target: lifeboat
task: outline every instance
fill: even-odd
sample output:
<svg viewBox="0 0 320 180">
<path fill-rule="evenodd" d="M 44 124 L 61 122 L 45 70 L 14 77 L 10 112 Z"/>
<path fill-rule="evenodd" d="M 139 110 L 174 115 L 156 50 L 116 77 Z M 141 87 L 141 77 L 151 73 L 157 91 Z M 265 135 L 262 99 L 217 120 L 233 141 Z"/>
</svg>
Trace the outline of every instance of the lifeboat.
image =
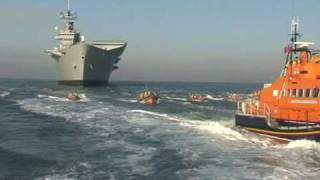
<svg viewBox="0 0 320 180">
<path fill-rule="evenodd" d="M 192 94 L 193 95 L 190 95 L 188 100 L 190 101 L 188 102 L 203 102 L 205 98 L 203 96 L 199 95 Z"/>
<path fill-rule="evenodd" d="M 155 105 L 159 104 L 160 100 L 158 95 L 156 93 L 149 91 L 144 91 L 139 94 L 138 101 L 139 103 L 146 104 L 151 106 L 155 106 Z"/>
<path fill-rule="evenodd" d="M 297 41 L 300 36 L 298 29 L 298 22 L 296 18 L 292 20 L 291 40 L 289 44 L 285 49 L 286 56 L 286 60 L 280 76 L 275 79 L 272 83 L 264 85 L 262 89 L 253 93 L 249 98 L 238 102 L 238 110 L 235 116 L 235 124 L 240 127 L 252 132 L 256 133 L 282 141 L 288 141 L 300 139 L 320 140 L 320 56 L 317 50 L 310 48 L 314 43 Z"/>
<path fill-rule="evenodd" d="M 81 99 L 79 95 L 75 93 L 69 93 L 67 99 L 68 97 L 68 100 L 72 101 L 76 101 Z"/>
</svg>

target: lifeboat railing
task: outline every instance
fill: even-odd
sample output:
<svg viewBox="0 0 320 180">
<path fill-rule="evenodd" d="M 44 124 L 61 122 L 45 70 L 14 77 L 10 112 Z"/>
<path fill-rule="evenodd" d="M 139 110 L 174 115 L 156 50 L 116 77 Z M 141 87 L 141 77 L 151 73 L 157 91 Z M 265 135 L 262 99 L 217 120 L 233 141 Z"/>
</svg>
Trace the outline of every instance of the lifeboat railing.
<svg viewBox="0 0 320 180">
<path fill-rule="evenodd" d="M 268 104 L 264 103 L 265 104 L 260 105 L 259 101 L 255 100 L 246 100 L 248 101 L 238 102 L 238 110 L 237 114 L 248 116 L 252 116 L 264 118 L 268 126 L 273 129 L 278 129 L 279 127 L 279 125 L 277 121 L 273 119 L 271 114 L 271 110 Z M 255 109 L 253 112 L 252 108 Z"/>
<path fill-rule="evenodd" d="M 246 100 L 244 101 L 238 101 L 237 106 L 237 115 L 251 116 L 264 118 L 268 126 L 272 129 L 305 129 L 316 128 L 320 128 L 320 123 L 310 122 L 308 122 L 308 115 L 310 111 L 317 111 L 315 110 L 305 110 L 305 115 L 307 122 L 302 122 L 300 123 L 305 125 L 304 126 L 300 125 L 300 126 L 280 125 L 278 121 L 273 118 L 273 113 L 272 115 L 271 109 L 268 104 L 264 103 L 260 103 L 256 100 Z M 250 108 L 246 108 L 251 106 L 250 105 L 256 105 L 256 107 L 254 107 L 258 110 L 255 112 L 250 111 Z M 287 117 L 283 119 L 289 119 L 289 117 Z M 294 122 L 297 124 L 300 122 Z"/>
<path fill-rule="evenodd" d="M 258 102 L 260 101 L 254 100 L 248 100 L 244 101 L 238 101 L 237 104 L 237 114 L 240 114 L 250 116 L 256 116 L 267 117 L 271 117 L 271 114 L 270 107 L 266 104 L 265 103 L 261 105 L 262 104 Z M 253 108 L 254 110 L 250 109 Z"/>
</svg>

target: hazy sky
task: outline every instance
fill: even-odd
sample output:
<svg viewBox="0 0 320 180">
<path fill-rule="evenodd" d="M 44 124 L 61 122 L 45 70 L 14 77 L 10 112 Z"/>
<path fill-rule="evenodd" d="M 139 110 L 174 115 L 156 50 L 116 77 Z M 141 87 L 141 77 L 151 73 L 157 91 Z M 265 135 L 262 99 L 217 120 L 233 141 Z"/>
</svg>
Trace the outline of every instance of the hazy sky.
<svg viewBox="0 0 320 180">
<path fill-rule="evenodd" d="M 112 80 L 187 81 L 259 82 L 266 82 L 277 76 L 284 61 L 283 48 L 287 42 L 287 35 L 292 14 L 292 0 L 72 0 L 72 9 L 77 12 L 79 17 L 76 26 L 86 37 L 86 41 L 99 40 L 122 40 L 128 42 L 128 46 L 122 57 L 119 65 L 120 69 L 112 74 Z M 56 78 L 55 62 L 43 52 L 57 44 L 54 39 L 54 26 L 61 24 L 57 14 L 66 8 L 66 0 L 0 0 L 0 77 L 19 78 Z M 319 0 L 295 0 L 295 12 L 300 18 L 301 28 L 305 41 L 313 41 L 319 44 L 320 39 Z"/>
</svg>

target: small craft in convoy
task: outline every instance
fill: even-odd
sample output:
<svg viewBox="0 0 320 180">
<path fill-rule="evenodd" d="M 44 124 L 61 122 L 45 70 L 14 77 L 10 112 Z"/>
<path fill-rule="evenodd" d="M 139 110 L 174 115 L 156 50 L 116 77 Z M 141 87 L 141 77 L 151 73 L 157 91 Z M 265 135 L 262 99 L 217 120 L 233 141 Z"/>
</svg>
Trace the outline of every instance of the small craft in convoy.
<svg viewBox="0 0 320 180">
<path fill-rule="evenodd" d="M 77 93 L 71 92 L 70 94 L 69 92 L 67 99 L 68 97 L 68 100 L 72 101 L 76 101 L 81 99 L 81 98 Z"/>
<path fill-rule="evenodd" d="M 203 102 L 205 98 L 201 95 L 193 94 L 191 95 L 190 95 L 188 99 L 190 103 L 191 102 Z"/>
<path fill-rule="evenodd" d="M 149 91 L 144 91 L 140 93 L 138 98 L 138 102 L 144 104 L 151 105 L 149 106 L 154 106 L 158 104 L 159 104 L 160 99 L 159 97 L 156 93 Z"/>
</svg>

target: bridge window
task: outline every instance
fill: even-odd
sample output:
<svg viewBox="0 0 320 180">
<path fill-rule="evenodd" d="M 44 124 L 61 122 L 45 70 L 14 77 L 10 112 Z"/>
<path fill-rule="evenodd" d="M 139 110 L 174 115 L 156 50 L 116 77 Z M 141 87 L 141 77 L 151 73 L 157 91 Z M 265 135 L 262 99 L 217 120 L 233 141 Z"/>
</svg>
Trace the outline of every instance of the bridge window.
<svg viewBox="0 0 320 180">
<path fill-rule="evenodd" d="M 298 92 L 298 97 L 303 97 L 303 89 L 299 89 Z"/>
<path fill-rule="evenodd" d="M 291 94 L 292 97 L 295 97 L 297 92 L 296 93 L 296 89 L 292 89 Z"/>
<path fill-rule="evenodd" d="M 306 98 L 310 97 L 311 91 L 310 89 L 306 89 L 305 93 L 305 97 L 308 97 Z"/>
<path fill-rule="evenodd" d="M 314 88 L 312 93 L 312 97 L 314 97 L 315 98 L 319 96 L 319 88 Z"/>
</svg>

